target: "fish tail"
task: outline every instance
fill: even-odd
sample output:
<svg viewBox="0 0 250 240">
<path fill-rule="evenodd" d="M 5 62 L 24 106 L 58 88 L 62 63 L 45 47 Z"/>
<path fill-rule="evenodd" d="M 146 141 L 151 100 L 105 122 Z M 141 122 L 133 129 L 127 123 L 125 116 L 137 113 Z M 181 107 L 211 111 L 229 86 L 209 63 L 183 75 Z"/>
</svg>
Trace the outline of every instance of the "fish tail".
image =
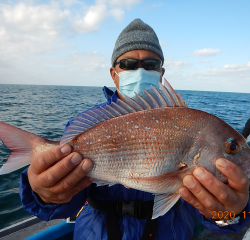
<svg viewBox="0 0 250 240">
<path fill-rule="evenodd" d="M 10 154 L 6 163 L 1 166 L 0 171 L 0 175 L 6 174 L 16 170 L 30 164 L 32 160 L 34 154 L 33 153 L 36 145 L 42 142 L 47 142 L 48 140 L 44 138 L 40 137 L 36 135 L 20 129 L 5 123 L 0 122 L 0 139 L 4 144 L 7 147 L 12 150 L 11 154 Z"/>
</svg>

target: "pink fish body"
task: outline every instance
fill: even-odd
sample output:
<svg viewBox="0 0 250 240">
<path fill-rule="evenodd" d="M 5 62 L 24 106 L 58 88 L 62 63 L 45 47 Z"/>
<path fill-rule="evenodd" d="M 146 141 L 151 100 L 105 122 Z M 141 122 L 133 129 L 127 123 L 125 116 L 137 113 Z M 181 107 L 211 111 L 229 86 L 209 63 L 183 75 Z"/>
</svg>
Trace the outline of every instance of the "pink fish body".
<svg viewBox="0 0 250 240">
<path fill-rule="evenodd" d="M 153 218 L 163 215 L 174 205 L 179 198 L 178 190 L 183 184 L 183 176 L 192 173 L 196 166 L 203 166 L 223 182 L 227 179 L 215 168 L 215 160 L 221 157 L 225 158 L 237 164 L 250 176 L 250 149 L 245 140 L 237 131 L 220 119 L 212 115 L 202 111 L 187 108 L 181 96 L 177 96 L 169 84 L 165 82 L 166 88 L 159 83 L 159 89 L 152 88 L 149 92 L 145 91 L 141 96 L 137 95 L 132 99 L 125 97 L 124 101 L 120 100 L 103 108 L 95 109 L 82 114 L 73 121 L 62 138 L 61 144 L 68 143 L 85 158 L 91 159 L 94 163 L 94 167 L 87 175 L 94 178 L 98 186 L 106 184 L 121 184 L 125 186 L 155 194 L 155 200 Z M 23 151 L 18 156 L 23 153 L 23 159 L 27 160 L 21 167 L 30 163 L 34 155 L 53 147 L 54 143 L 3 123 L 0 123 L 0 137 L 9 148 L 14 148 L 12 142 L 15 141 L 15 146 L 19 146 L 19 140 L 17 136 L 25 136 L 26 142 L 22 144 Z M 9 159 L 0 171 L 0 175 L 16 169 L 12 167 L 8 170 Z M 15 152 L 9 157 L 12 165 L 16 165 Z M 6 135 L 11 132 L 14 138 L 10 139 L 11 134 Z"/>
</svg>

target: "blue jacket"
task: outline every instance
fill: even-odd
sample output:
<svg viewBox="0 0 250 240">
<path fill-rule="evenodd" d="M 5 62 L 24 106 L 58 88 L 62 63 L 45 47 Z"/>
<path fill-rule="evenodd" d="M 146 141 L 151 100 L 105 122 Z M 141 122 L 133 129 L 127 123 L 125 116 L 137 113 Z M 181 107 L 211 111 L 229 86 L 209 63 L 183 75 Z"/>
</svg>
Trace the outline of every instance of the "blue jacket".
<svg viewBox="0 0 250 240">
<path fill-rule="evenodd" d="M 24 209 L 31 214 L 36 216 L 43 220 L 48 221 L 54 219 L 66 218 L 76 213 L 84 204 L 89 196 L 102 201 L 112 201 L 116 200 L 133 201 L 131 200 L 146 201 L 153 200 L 153 194 L 133 189 L 128 189 L 119 184 L 110 187 L 106 186 L 97 187 L 94 183 L 74 196 L 69 203 L 61 204 L 44 204 L 31 189 L 28 179 L 26 170 L 21 174 L 20 185 L 20 196 Z M 221 233 L 237 232 L 245 226 L 250 219 L 249 214 L 246 214 L 246 217 L 241 217 L 240 223 L 219 228 L 211 219 L 205 218 L 200 212 L 182 199 L 182 203 L 179 207 L 172 209 L 163 216 L 158 218 L 158 229 L 156 237 L 157 240 L 164 240 L 168 239 L 185 240 L 192 239 L 194 226 L 192 216 L 196 218 L 207 228 L 217 233 Z M 87 204 L 82 211 L 76 221 L 74 233 L 74 239 L 78 240 L 80 239 L 97 240 L 101 239 L 106 240 L 107 238 L 105 218 L 107 213 L 95 210 Z M 144 229 L 145 219 L 139 220 L 136 218 L 125 215 L 118 219 L 119 223 L 120 233 L 122 240 L 135 240 L 140 239 Z M 116 102 L 118 95 L 109 89 L 105 87 L 103 89 L 107 102 L 94 107 L 104 106 L 112 101 Z M 249 202 L 246 208 L 246 213 L 250 212 Z M 67 123 L 66 128 L 70 125 L 73 119 Z"/>
</svg>

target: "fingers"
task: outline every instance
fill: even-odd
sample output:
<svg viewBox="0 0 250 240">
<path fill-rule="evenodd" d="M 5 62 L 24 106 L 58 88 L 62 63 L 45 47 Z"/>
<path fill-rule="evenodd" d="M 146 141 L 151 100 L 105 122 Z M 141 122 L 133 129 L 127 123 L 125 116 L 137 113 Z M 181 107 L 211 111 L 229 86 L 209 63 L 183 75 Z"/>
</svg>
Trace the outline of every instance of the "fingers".
<svg viewBox="0 0 250 240">
<path fill-rule="evenodd" d="M 179 189 L 179 193 L 182 198 L 187 202 L 194 206 L 197 209 L 206 217 L 211 217 L 209 213 L 208 214 L 205 208 L 197 198 L 192 194 L 187 187 L 182 187 Z"/>
<path fill-rule="evenodd" d="M 28 170 L 28 176 L 30 184 L 34 192 L 36 192 L 45 203 L 65 203 L 70 201 L 73 196 L 88 186 L 93 182 L 93 179 L 85 176 L 88 172 L 93 167 L 93 163 L 91 160 L 87 159 L 82 160 L 82 155 L 76 152 L 71 153 L 71 147 L 67 144 L 63 146 L 57 146 L 47 151 L 40 154 L 34 158 Z"/>
<path fill-rule="evenodd" d="M 43 172 L 37 177 L 41 178 L 39 179 L 43 184 L 42 186 L 48 188 L 46 187 L 51 187 L 68 174 L 82 161 L 82 156 L 78 153 L 74 152 L 64 158 L 48 169 Z"/>
<path fill-rule="evenodd" d="M 234 195 L 232 189 L 228 186 L 222 182 L 212 174 L 210 172 L 203 168 L 196 168 L 193 173 L 196 179 L 198 179 L 199 183 L 203 185 L 212 195 L 216 196 L 216 200 L 217 198 L 221 204 L 226 205 L 232 201 L 236 201 L 237 197 L 238 196 Z"/>
<path fill-rule="evenodd" d="M 245 192 L 249 187 L 249 180 L 245 172 L 240 169 L 237 165 L 230 161 L 220 158 L 222 159 L 217 159 L 216 164 L 217 167 L 219 171 L 223 173 L 228 179 L 228 182 L 230 186 L 238 192 L 244 194 Z"/>
<path fill-rule="evenodd" d="M 69 191 L 73 189 L 75 189 L 77 193 L 78 191 L 77 187 L 78 188 L 79 186 L 80 188 L 85 185 L 79 184 L 81 185 L 77 185 L 80 180 L 84 177 L 93 166 L 93 162 L 92 161 L 88 159 L 84 159 L 81 164 L 78 165 L 73 171 L 66 175 L 67 174 L 63 175 L 66 176 L 60 181 L 52 187 L 51 186 L 50 191 L 56 194 L 58 194 L 61 192 Z M 83 190 L 81 189 L 79 190 L 79 191 Z M 81 160 L 81 155 L 80 158 Z"/>
<path fill-rule="evenodd" d="M 57 198 L 52 202 L 59 203 L 66 203 L 70 201 L 74 195 L 75 195 L 81 191 L 85 188 L 89 186 L 93 181 L 94 180 L 93 178 L 85 177 L 81 179 L 70 191 L 61 193 L 57 195 L 56 194 Z"/>
<path fill-rule="evenodd" d="M 214 212 L 225 211 L 232 211 L 236 214 L 238 214 L 243 210 L 247 203 L 248 199 L 248 179 L 245 173 L 237 166 L 233 163 L 224 159 L 219 159 L 216 163 L 217 167 L 228 179 L 228 184 L 225 184 L 222 182 L 211 173 L 205 169 L 200 167 L 195 169 L 193 172 L 193 175 L 188 175 L 184 177 L 183 182 L 185 186 L 179 189 L 179 193 L 182 197 L 185 200 L 198 209 L 201 213 L 207 217 L 212 217 Z"/>
<path fill-rule="evenodd" d="M 45 171 L 46 170 L 58 161 L 60 160 L 69 154 L 72 150 L 70 146 L 70 145 L 67 144 L 62 146 L 57 146 L 51 149 L 40 154 L 33 160 L 31 165 L 30 166 L 32 170 L 35 174 L 39 174 Z"/>
<path fill-rule="evenodd" d="M 183 187 L 179 189 L 179 193 L 184 200 L 188 202 L 196 208 L 204 215 L 207 217 L 211 217 L 212 216 L 212 212 L 222 206 L 214 196 L 204 187 L 202 185 L 195 177 L 191 175 L 188 175 L 184 177 L 183 182 L 186 187 Z"/>
</svg>

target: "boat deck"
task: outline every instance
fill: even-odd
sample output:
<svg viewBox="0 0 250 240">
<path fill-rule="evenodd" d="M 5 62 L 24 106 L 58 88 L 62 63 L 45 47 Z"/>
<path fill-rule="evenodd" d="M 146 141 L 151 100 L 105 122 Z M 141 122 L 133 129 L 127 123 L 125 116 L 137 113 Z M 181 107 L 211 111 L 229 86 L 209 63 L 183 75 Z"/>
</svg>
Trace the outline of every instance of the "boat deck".
<svg viewBox="0 0 250 240">
<path fill-rule="evenodd" d="M 57 235 L 59 230 L 61 232 L 64 227 L 68 225 L 70 229 L 71 234 L 66 237 L 67 240 L 71 240 L 72 238 L 73 223 L 65 223 L 64 220 L 54 220 L 47 222 L 41 221 L 34 217 L 10 227 L 0 230 L 0 240 L 21 240 L 25 239 L 30 240 L 41 240 L 48 239 L 46 235 L 50 234 L 50 240 L 56 239 L 61 240 L 65 239 L 65 237 L 56 238 L 58 237 L 53 238 L 52 235 Z M 234 233 L 223 235 L 214 234 L 209 230 L 199 223 L 195 222 L 196 226 L 194 234 L 194 240 L 242 240 L 245 234 L 250 227 L 250 223 L 238 233 Z M 57 228 L 58 225 L 57 230 L 51 230 L 49 234 L 49 229 Z M 248 238 L 244 238 L 244 240 L 250 240 L 249 236 Z M 4 230 L 6 236 L 3 236 Z M 19 225 L 19 230 L 17 229 Z"/>
<path fill-rule="evenodd" d="M 23 240 L 40 232 L 56 225 L 66 220 L 61 219 L 59 219 L 48 221 L 50 222 L 42 221 L 36 217 L 32 217 L 19 223 L 12 225 L 9 227 L 0 230 L 0 239 L 3 240 Z"/>
</svg>

